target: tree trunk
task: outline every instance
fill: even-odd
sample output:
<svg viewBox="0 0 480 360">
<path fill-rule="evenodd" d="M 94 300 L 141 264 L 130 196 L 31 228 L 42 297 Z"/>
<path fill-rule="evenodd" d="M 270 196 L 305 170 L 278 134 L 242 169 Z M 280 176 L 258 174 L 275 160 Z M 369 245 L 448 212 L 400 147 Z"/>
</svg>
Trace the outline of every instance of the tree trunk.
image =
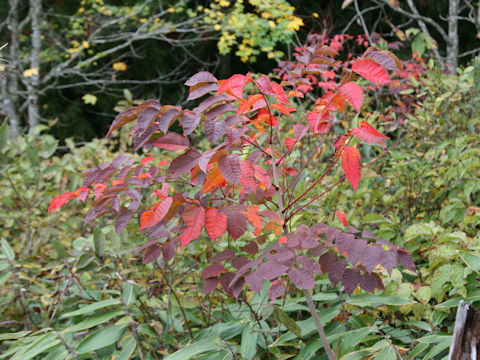
<svg viewBox="0 0 480 360">
<path fill-rule="evenodd" d="M 10 128 L 10 136 L 13 137 L 17 136 L 20 132 L 20 121 L 16 106 L 19 92 L 19 80 L 18 78 L 20 69 L 19 52 L 19 35 L 20 31 L 19 26 L 18 12 L 19 2 L 18 0 L 9 0 L 10 8 L 7 17 L 7 25 L 10 35 L 8 47 L 9 53 L 9 57 L 8 61 L 13 68 L 8 67 L 5 73 L 5 78 L 1 80 L 1 87 L 0 87 L 2 102 L 2 106 L 4 111 L 8 117 Z"/>
<path fill-rule="evenodd" d="M 461 301 L 457 310 L 457 312 L 452 341 L 450 348 L 448 360 L 476 360 L 480 358 L 480 309 L 475 309 L 471 307 L 471 303 L 465 303 Z"/>
<path fill-rule="evenodd" d="M 446 60 L 448 68 L 455 74 L 458 64 L 459 45 L 458 28 L 458 19 L 460 3 L 460 0 L 450 0 L 449 3 L 448 28 L 447 56 Z"/>
<path fill-rule="evenodd" d="M 39 92 L 40 61 L 41 41 L 41 0 L 30 0 L 31 22 L 32 31 L 31 40 L 32 46 L 30 60 L 30 67 L 32 70 L 32 76 L 28 78 L 27 83 L 26 81 L 28 96 L 28 123 L 29 129 L 28 128 L 29 135 L 33 133 L 34 128 L 39 122 L 40 117 L 39 112 L 38 98 Z"/>
</svg>

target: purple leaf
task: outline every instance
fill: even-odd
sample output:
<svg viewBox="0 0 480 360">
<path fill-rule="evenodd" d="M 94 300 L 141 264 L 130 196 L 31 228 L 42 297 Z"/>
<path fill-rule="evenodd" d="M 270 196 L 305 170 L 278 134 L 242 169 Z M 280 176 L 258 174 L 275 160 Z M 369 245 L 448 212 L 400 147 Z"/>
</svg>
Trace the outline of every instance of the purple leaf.
<svg viewBox="0 0 480 360">
<path fill-rule="evenodd" d="M 190 135 L 197 127 L 200 121 L 200 116 L 195 113 L 187 110 L 183 112 L 181 120 L 182 127 L 184 131 L 185 135 Z"/>
<path fill-rule="evenodd" d="M 381 246 L 377 245 L 370 245 L 372 246 L 367 246 L 363 251 L 361 255 L 361 261 L 362 265 L 366 268 L 368 272 L 371 272 L 376 266 L 380 264 L 380 256 L 383 251 Z"/>
<path fill-rule="evenodd" d="M 306 269 L 314 273 L 320 273 L 321 271 L 319 264 L 313 259 L 311 259 L 304 255 L 300 256 L 298 256 L 296 260 L 300 264 Z"/>
<path fill-rule="evenodd" d="M 309 271 L 305 269 L 301 268 L 294 268 L 296 269 L 291 269 L 288 273 L 289 277 L 296 286 L 301 289 L 313 289 L 315 286 L 315 282 L 313 274 Z"/>
<path fill-rule="evenodd" d="M 123 210 L 117 217 L 115 224 L 115 230 L 117 234 L 118 235 L 119 235 L 134 215 L 134 212 L 129 210 Z"/>
<path fill-rule="evenodd" d="M 196 85 L 200 83 L 209 82 L 218 82 L 218 81 L 211 73 L 206 71 L 201 71 L 203 72 L 199 72 L 188 79 L 185 83 L 185 85 L 190 87 Z"/>
<path fill-rule="evenodd" d="M 248 258 L 244 256 L 240 257 L 236 257 L 232 259 L 231 263 L 234 268 L 239 269 L 243 267 L 244 265 L 248 263 Z"/>
<path fill-rule="evenodd" d="M 180 175 L 188 172 L 195 167 L 198 163 L 201 156 L 201 153 L 195 150 L 191 149 L 186 152 L 186 153 L 181 155 L 173 160 L 169 168 L 169 172 L 171 172 L 177 175 Z"/>
<path fill-rule="evenodd" d="M 193 110 L 195 113 L 200 114 L 212 106 L 224 101 L 228 101 L 228 98 L 223 94 L 219 95 L 221 96 L 217 96 L 213 95 L 204 100 L 195 108 Z"/>
<path fill-rule="evenodd" d="M 269 297 L 272 301 L 280 297 L 285 293 L 286 289 L 286 287 L 284 279 L 276 279 L 272 284 L 269 290 L 268 295 Z"/>
<path fill-rule="evenodd" d="M 356 288 L 359 283 L 360 277 L 360 270 L 357 268 L 349 268 L 351 269 L 346 269 L 342 277 L 342 283 L 346 293 L 351 296 L 353 292 Z"/>
<path fill-rule="evenodd" d="M 213 257 L 212 262 L 214 262 L 219 263 L 224 261 L 229 260 L 235 257 L 235 255 L 233 251 L 229 249 L 227 249 L 217 254 Z"/>
<path fill-rule="evenodd" d="M 217 83 L 209 83 L 200 86 L 190 91 L 187 101 L 193 100 L 203 96 L 209 93 L 209 92 L 216 91 L 219 87 Z"/>
<path fill-rule="evenodd" d="M 262 289 L 264 282 L 264 280 L 261 275 L 257 272 L 249 272 L 245 277 L 245 279 L 246 283 L 250 285 L 252 289 L 258 293 L 260 293 Z"/>
<path fill-rule="evenodd" d="M 207 112 L 205 115 L 206 120 L 209 120 L 216 119 L 222 115 L 223 114 L 229 112 L 236 112 L 236 108 L 230 103 L 226 103 L 215 107 Z"/>
<path fill-rule="evenodd" d="M 222 273 L 226 273 L 227 271 L 222 264 L 212 264 L 206 268 L 202 271 L 201 276 L 202 280 L 204 280 L 208 278 L 216 277 Z"/>
<path fill-rule="evenodd" d="M 398 261 L 407 269 L 414 271 L 416 270 L 414 262 L 412 257 L 408 251 L 405 248 L 401 247 L 397 249 L 398 251 Z"/>
<path fill-rule="evenodd" d="M 282 264 L 279 264 L 273 261 L 268 261 L 264 263 L 263 263 L 258 267 L 257 271 L 261 273 L 263 278 L 266 280 L 271 280 L 275 279 L 289 270 L 289 267 Z"/>
<path fill-rule="evenodd" d="M 238 185 L 242 174 L 241 169 L 239 158 L 237 154 L 225 156 L 219 158 L 218 163 L 220 172 L 225 179 L 227 181 L 236 185 Z"/>
<path fill-rule="evenodd" d="M 256 242 L 254 241 L 250 241 L 241 249 L 243 250 L 249 254 L 252 255 L 257 253 L 258 251 L 258 246 Z"/>
<path fill-rule="evenodd" d="M 179 134 L 173 132 L 169 132 L 163 136 L 159 138 L 154 139 L 150 144 L 158 148 L 167 150 L 172 151 L 176 151 L 185 149 L 189 147 L 190 143 L 188 138 Z"/>
<path fill-rule="evenodd" d="M 331 263 L 329 268 L 328 275 L 330 281 L 334 287 L 336 287 L 338 283 L 338 282 L 342 277 L 346 268 L 347 263 L 343 260 L 339 260 L 341 261 L 335 261 Z"/>
<path fill-rule="evenodd" d="M 169 127 L 172 122 L 174 122 L 180 113 L 181 112 L 177 109 L 173 108 L 174 109 L 169 109 L 164 112 L 161 117 L 159 121 L 159 128 L 163 133 L 167 133 Z"/>
<path fill-rule="evenodd" d="M 178 243 L 177 239 L 170 239 L 170 240 L 166 242 L 162 248 L 163 257 L 167 263 L 170 259 L 172 259 L 175 253 L 176 247 Z"/>
<path fill-rule="evenodd" d="M 362 289 L 368 292 L 373 293 L 377 287 L 377 280 L 374 275 L 366 274 L 361 274 L 359 284 Z"/>
<path fill-rule="evenodd" d="M 204 281 L 202 292 L 203 296 L 204 295 L 208 294 L 214 291 L 216 288 L 219 282 L 219 279 L 217 278 L 209 278 Z"/>
<path fill-rule="evenodd" d="M 148 247 L 147 247 L 144 253 L 142 258 L 142 262 L 143 264 L 148 263 L 154 261 L 162 254 L 162 248 L 156 245 L 152 245 Z"/>
<path fill-rule="evenodd" d="M 217 142 L 225 133 L 226 126 L 224 120 L 214 121 L 216 120 L 206 119 L 205 122 L 205 133 L 211 145 Z"/>
<path fill-rule="evenodd" d="M 300 140 L 307 134 L 308 130 L 308 126 L 305 125 L 300 123 L 296 123 L 293 128 L 295 138 L 298 142 Z"/>
<path fill-rule="evenodd" d="M 247 219 L 245 215 L 242 211 L 226 211 L 227 219 L 227 230 L 230 235 L 236 240 L 245 233 L 247 224 Z"/>
</svg>

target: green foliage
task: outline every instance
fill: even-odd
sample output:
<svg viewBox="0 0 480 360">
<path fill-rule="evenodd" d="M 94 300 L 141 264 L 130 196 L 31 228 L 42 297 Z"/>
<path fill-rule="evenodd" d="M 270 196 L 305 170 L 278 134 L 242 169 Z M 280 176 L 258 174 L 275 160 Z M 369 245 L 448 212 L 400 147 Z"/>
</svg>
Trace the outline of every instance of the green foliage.
<svg viewBox="0 0 480 360">
<path fill-rule="evenodd" d="M 60 157 L 54 155 L 58 145 L 50 135 L 18 138 L 14 143 L 2 141 L 8 129 L 3 125 L 0 129 L 1 170 L 0 177 L 2 204 L 0 211 L 0 321 L 11 321 L 0 332 L 0 359 L 51 359 L 92 358 L 140 359 L 140 351 L 144 359 L 210 359 L 259 358 L 281 359 L 294 356 L 298 359 L 321 359 L 322 347 L 302 293 L 291 287 L 284 300 L 268 301 L 265 287 L 260 295 L 249 291 L 236 303 L 219 291 L 208 296 L 198 295 L 203 283 L 195 275 L 197 269 L 208 265 L 204 255 L 223 250 L 222 245 L 206 241 L 187 248 L 164 268 L 154 263 L 144 264 L 132 251 L 146 240 L 135 232 L 124 230 L 119 237 L 110 225 L 95 233 L 91 227 L 83 228 L 82 206 L 69 205 L 60 213 L 47 214 L 47 204 L 60 187 L 70 192 L 81 186 L 81 170 L 115 156 L 103 140 L 93 142 L 80 149 L 67 141 L 69 153 Z M 397 359 L 397 352 L 409 359 L 443 359 L 448 353 L 456 308 L 462 298 L 480 305 L 480 291 L 474 278 L 480 274 L 480 208 L 480 189 L 478 178 L 480 163 L 478 136 L 480 120 L 476 107 L 480 99 L 478 65 L 464 70 L 458 76 L 432 71 L 418 81 L 417 91 L 426 93 L 421 110 L 406 120 L 404 130 L 397 137 L 399 144 L 371 170 L 364 171 L 356 194 L 349 187 L 339 188 L 329 194 L 321 208 L 315 209 L 320 220 L 327 217 L 332 224 L 340 226 L 340 221 L 330 216 L 337 210 L 344 210 L 350 223 L 377 235 L 409 249 L 415 257 L 417 272 L 394 268 L 391 274 L 384 271 L 385 290 L 369 295 L 357 290 L 351 297 L 333 290 L 325 274 L 317 279 L 314 299 L 329 341 L 340 359 Z M 308 154 L 308 139 L 304 139 L 298 156 Z M 247 243 L 241 239 L 232 246 L 240 250 Z M 326 181 L 333 183 L 339 174 L 332 174 Z M 315 169 L 305 176 L 315 179 Z M 300 213 L 293 221 L 304 222 Z M 369 155 L 369 146 L 365 144 L 364 153 Z"/>
</svg>

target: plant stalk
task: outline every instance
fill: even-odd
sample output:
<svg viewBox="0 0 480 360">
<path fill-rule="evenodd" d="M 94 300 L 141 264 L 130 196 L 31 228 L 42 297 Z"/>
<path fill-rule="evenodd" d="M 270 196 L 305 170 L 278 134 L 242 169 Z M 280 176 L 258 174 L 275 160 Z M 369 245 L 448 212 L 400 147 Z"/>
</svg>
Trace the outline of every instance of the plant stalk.
<svg viewBox="0 0 480 360">
<path fill-rule="evenodd" d="M 329 360 L 335 360 L 335 356 L 331 347 L 328 342 L 324 328 L 319 318 L 310 293 L 308 289 L 304 289 L 304 294 L 311 314 L 313 318 L 319 334 L 321 340 L 324 348 Z"/>
</svg>

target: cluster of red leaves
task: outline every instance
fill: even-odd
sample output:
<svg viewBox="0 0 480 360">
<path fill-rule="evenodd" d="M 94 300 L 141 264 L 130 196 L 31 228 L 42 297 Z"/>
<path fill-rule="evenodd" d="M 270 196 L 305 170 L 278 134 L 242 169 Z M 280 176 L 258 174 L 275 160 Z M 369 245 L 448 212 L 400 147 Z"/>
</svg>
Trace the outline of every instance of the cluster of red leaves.
<svg viewBox="0 0 480 360">
<path fill-rule="evenodd" d="M 310 131 L 312 136 L 329 133 L 337 112 L 342 113 L 349 102 L 358 112 L 363 103 L 363 89 L 354 81 L 360 76 L 376 84 L 386 84 L 390 79 L 386 69 L 397 69 L 397 58 L 390 53 L 369 48 L 361 58 L 356 59 L 334 91 L 329 91 L 316 101 L 314 109 L 307 113 L 305 121 L 292 124 L 291 113 L 297 110 L 290 102 L 291 98 L 304 96 L 298 87 L 311 70 L 310 64 L 325 64 L 335 66 L 336 50 L 325 46 L 309 46 L 301 56 L 304 66 L 289 72 L 281 85 L 273 82 L 268 77 L 237 74 L 226 80 L 217 80 L 211 73 L 201 72 L 191 77 L 185 84 L 190 88 L 188 99 L 198 104 L 191 110 L 150 100 L 122 112 L 114 120 L 107 135 L 128 123 L 135 121 L 131 134 L 134 150 L 155 148 L 182 153 L 169 163 L 162 161 L 156 164 L 152 156 L 144 157 L 138 165 L 134 157 L 120 155 L 111 162 L 89 169 L 84 175 L 83 187 L 72 193 L 65 193 L 53 199 L 49 211 L 55 209 L 77 196 L 85 200 L 91 187 L 96 198 L 85 219 L 86 223 L 108 214 L 115 217 L 115 230 L 119 234 L 135 215 L 140 228 L 152 239 L 136 251 L 144 251 L 143 262 L 153 261 L 162 254 L 166 261 L 170 260 L 178 243 L 181 249 L 200 237 L 203 229 L 212 242 L 227 234 L 235 240 L 250 231 L 254 236 L 271 232 L 282 239 L 250 262 L 247 256 L 237 257 L 229 250 L 215 256 L 212 265 L 201 274 L 205 283 L 204 292 L 214 291 L 219 282 L 230 295 L 237 297 L 245 282 L 258 291 L 266 280 L 273 281 L 269 297 L 274 298 L 285 290 L 285 273 L 299 288 L 308 289 L 314 286 L 313 273 L 327 272 L 335 286 L 340 279 L 349 294 L 358 286 L 369 292 L 382 287 L 378 276 L 373 271 L 378 265 L 390 271 L 398 261 L 411 268 L 411 260 L 405 260 L 406 252 L 386 243 L 368 244 L 366 239 L 319 224 L 311 228 L 300 226 L 295 233 L 287 233 L 285 224 L 300 197 L 285 204 L 281 203 L 289 189 L 284 185 L 289 177 L 296 178 L 303 169 L 288 167 L 284 161 L 303 137 Z M 388 138 L 364 121 L 359 127 L 352 129 L 335 142 L 336 156 L 340 157 L 345 175 L 355 190 L 361 178 L 360 154 L 357 149 L 349 144 L 353 137 L 369 144 L 382 143 Z M 187 137 L 201 127 L 212 148 L 206 151 L 198 151 Z M 278 125 L 281 121 L 293 125 L 293 137 L 282 137 Z M 244 250 L 249 256 L 258 253 L 258 243 L 252 240 Z M 180 182 L 192 190 L 187 193 L 175 190 L 172 185 Z M 174 122 L 180 123 L 182 133 L 169 131 Z M 144 197 L 149 189 L 154 202 Z M 355 244 L 355 255 L 348 250 Z M 226 267 L 220 263 L 227 260 L 231 263 Z M 343 260 L 336 253 L 346 257 L 350 263 Z M 338 214 L 346 225 L 345 215 Z M 389 250 L 388 261 L 383 257 Z"/>
</svg>

